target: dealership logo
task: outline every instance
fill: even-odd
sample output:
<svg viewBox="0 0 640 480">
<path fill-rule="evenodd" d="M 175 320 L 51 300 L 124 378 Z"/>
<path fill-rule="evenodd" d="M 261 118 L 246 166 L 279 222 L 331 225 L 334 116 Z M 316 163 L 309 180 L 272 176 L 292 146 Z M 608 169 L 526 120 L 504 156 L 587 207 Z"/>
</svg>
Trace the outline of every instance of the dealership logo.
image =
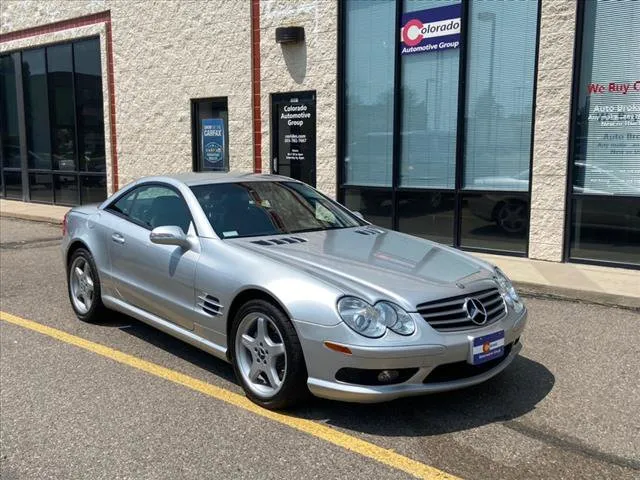
<svg viewBox="0 0 640 480">
<path fill-rule="evenodd" d="M 414 47 L 418 45 L 424 40 L 428 38 L 432 38 L 442 36 L 460 34 L 460 18 L 441 21 L 425 24 L 418 19 L 413 19 L 406 23 L 402 29 L 402 40 L 405 45 L 409 47 Z"/>
<path fill-rule="evenodd" d="M 410 12 L 403 15 L 401 21 L 401 55 L 445 50 L 459 47 L 460 43 L 461 23 L 461 3 L 434 8 Z"/>
</svg>

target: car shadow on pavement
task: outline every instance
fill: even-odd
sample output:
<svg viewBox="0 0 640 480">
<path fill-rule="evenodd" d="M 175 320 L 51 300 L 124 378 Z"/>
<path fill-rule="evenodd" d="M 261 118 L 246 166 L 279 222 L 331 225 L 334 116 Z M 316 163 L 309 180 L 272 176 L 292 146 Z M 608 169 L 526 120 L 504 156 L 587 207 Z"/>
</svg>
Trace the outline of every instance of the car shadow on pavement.
<svg viewBox="0 0 640 480">
<path fill-rule="evenodd" d="M 466 430 L 497 422 L 502 422 L 515 419 L 535 409 L 536 405 L 548 395 L 555 383 L 555 377 L 545 366 L 520 354 L 507 369 L 492 379 L 479 385 L 462 390 L 407 398 L 379 404 L 356 404 L 312 398 L 304 405 L 284 413 L 291 416 L 317 421 L 352 431 L 383 436 L 429 436 Z M 155 346 L 227 381 L 237 384 L 231 365 L 182 341 L 131 318 L 122 316 L 130 321 L 123 331 Z"/>
<path fill-rule="evenodd" d="M 122 315 L 122 319 L 127 319 L 127 326 L 123 328 L 119 326 L 123 332 L 127 333 L 186 361 L 227 381 L 237 384 L 232 366 L 208 353 L 201 350 L 181 340 L 175 338 L 142 322 L 128 316 Z"/>
<path fill-rule="evenodd" d="M 520 355 L 501 374 L 479 385 L 460 390 L 401 399 L 381 404 L 354 404 L 316 399 L 307 406 L 294 412 L 296 416 L 319 421 L 345 429 L 382 436 L 429 436 L 466 430 L 497 422 L 513 420 L 535 409 L 536 405 L 549 394 L 555 384 L 555 377 L 544 365 Z"/>
</svg>

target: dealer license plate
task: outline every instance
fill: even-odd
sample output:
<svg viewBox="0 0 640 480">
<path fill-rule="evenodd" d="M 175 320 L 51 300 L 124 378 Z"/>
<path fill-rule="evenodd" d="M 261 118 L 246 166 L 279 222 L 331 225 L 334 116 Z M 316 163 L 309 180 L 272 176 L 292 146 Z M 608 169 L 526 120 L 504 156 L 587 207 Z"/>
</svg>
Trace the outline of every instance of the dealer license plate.
<svg viewBox="0 0 640 480">
<path fill-rule="evenodd" d="M 504 354 L 504 331 L 500 330 L 480 337 L 470 337 L 470 363 L 474 365 L 478 365 L 494 359 L 502 357 Z"/>
</svg>

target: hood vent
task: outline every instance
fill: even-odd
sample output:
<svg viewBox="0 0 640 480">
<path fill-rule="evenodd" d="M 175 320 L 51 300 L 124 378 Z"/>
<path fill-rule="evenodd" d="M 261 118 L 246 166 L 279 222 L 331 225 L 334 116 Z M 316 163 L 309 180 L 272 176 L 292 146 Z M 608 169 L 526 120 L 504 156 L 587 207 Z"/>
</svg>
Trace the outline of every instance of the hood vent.
<svg viewBox="0 0 640 480">
<path fill-rule="evenodd" d="M 381 230 L 379 230 L 371 227 L 367 227 L 359 230 L 355 230 L 355 232 L 360 234 L 363 235 L 375 235 L 383 233 L 385 233 Z"/>
<path fill-rule="evenodd" d="M 201 293 L 198 297 L 197 305 L 206 313 L 212 316 L 217 316 L 222 313 L 223 307 L 220 303 L 219 299 L 210 295 L 206 294 L 205 292 L 201 292 Z"/>
<path fill-rule="evenodd" d="M 251 243 L 264 246 L 281 245 L 291 244 L 304 243 L 308 241 L 304 238 L 298 237 L 282 237 L 280 238 L 276 238 L 254 241 L 251 242 Z"/>
</svg>

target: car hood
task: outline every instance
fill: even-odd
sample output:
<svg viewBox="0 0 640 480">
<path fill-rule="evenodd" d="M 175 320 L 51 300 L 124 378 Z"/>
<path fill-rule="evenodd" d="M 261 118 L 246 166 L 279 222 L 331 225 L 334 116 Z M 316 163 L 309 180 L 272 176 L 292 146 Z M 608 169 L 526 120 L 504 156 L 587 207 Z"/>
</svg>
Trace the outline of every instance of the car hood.
<svg viewBox="0 0 640 480">
<path fill-rule="evenodd" d="M 328 283 L 347 294 L 360 296 L 371 302 L 383 299 L 395 301 L 408 310 L 415 310 L 415 306 L 421 303 L 475 291 L 495 285 L 491 265 L 462 252 L 423 239 L 377 227 L 362 227 L 283 235 L 224 240 L 231 244 L 288 265 Z"/>
</svg>

